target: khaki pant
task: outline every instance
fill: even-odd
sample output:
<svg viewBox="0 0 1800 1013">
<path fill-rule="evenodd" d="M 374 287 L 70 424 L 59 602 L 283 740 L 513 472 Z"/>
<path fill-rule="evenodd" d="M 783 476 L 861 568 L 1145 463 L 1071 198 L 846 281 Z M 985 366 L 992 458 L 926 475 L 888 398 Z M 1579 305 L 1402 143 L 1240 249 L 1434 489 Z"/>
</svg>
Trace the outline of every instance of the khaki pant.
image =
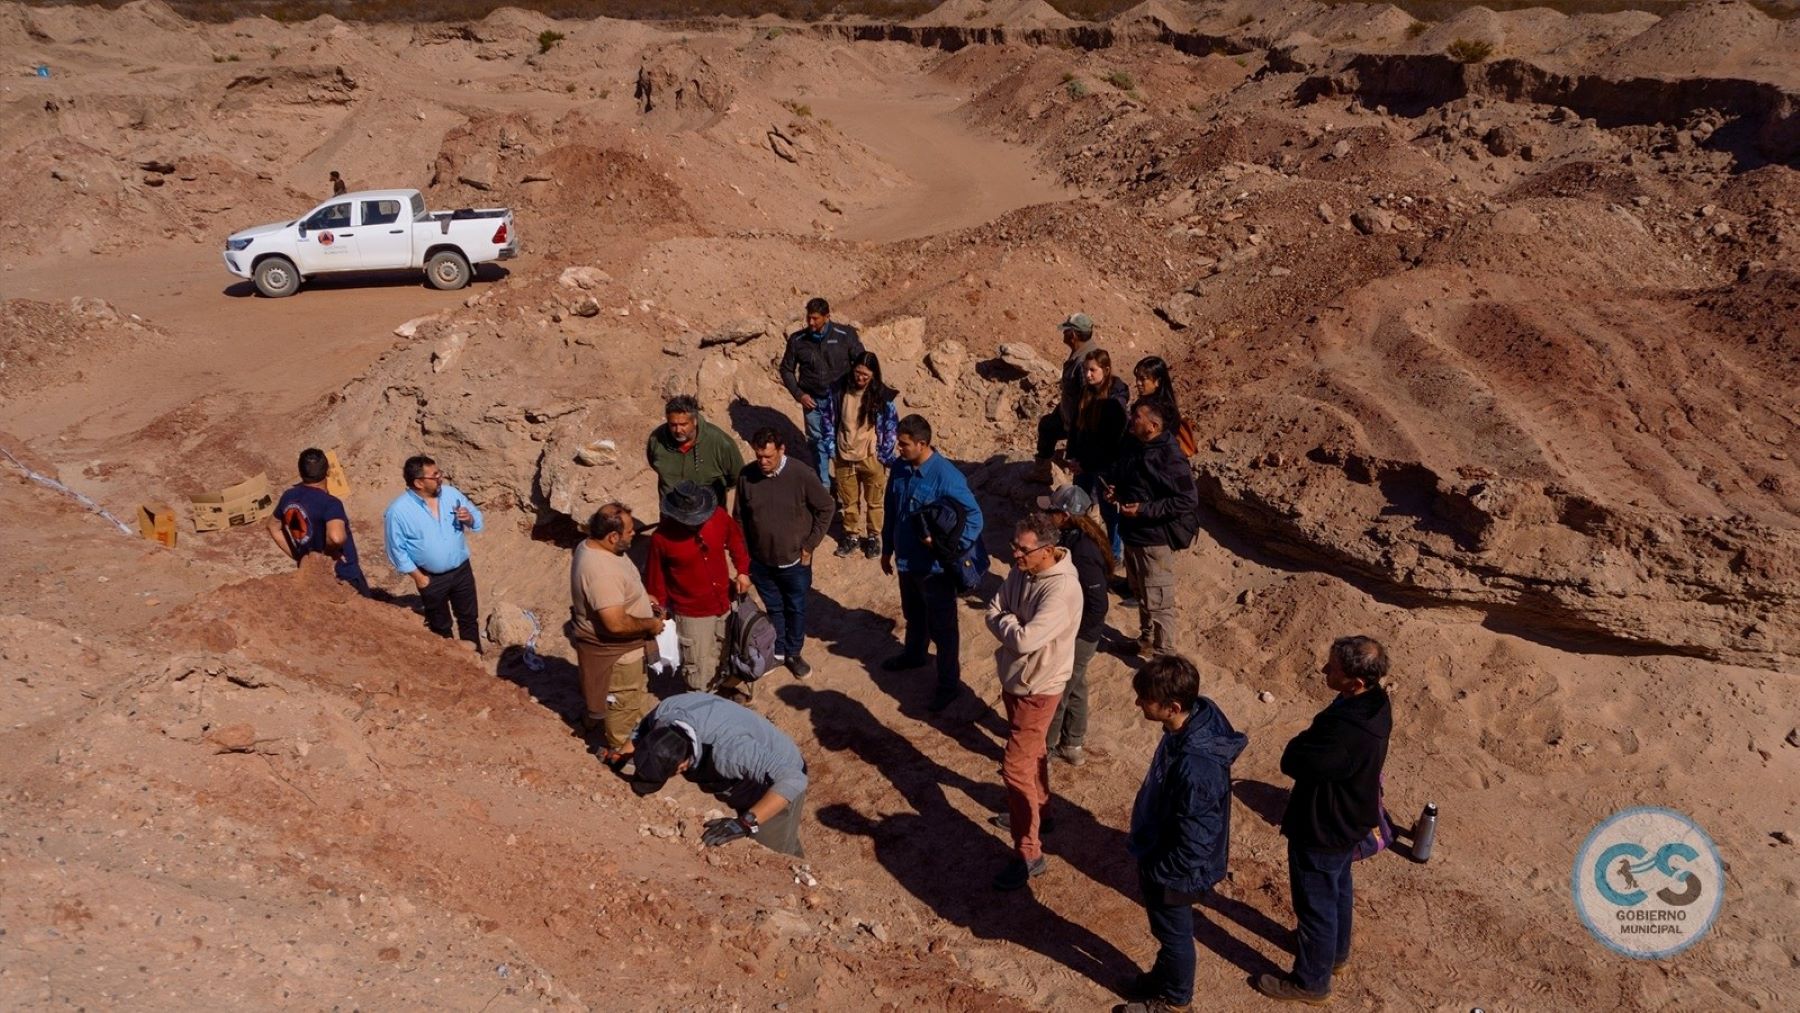
<svg viewBox="0 0 1800 1013">
<path fill-rule="evenodd" d="M 799 836 L 800 824 L 803 814 L 806 793 L 803 789 L 796 798 L 780 813 L 761 826 L 754 839 L 764 846 L 777 852 L 799 858 L 805 858 L 804 849 Z"/>
<path fill-rule="evenodd" d="M 582 640 L 575 640 L 582 690 L 589 718 L 602 720 L 607 747 L 619 751 L 628 746 L 636 726 L 647 711 L 647 652 L 641 647 L 629 647 L 623 656 L 617 645 L 602 645 Z"/>
<path fill-rule="evenodd" d="M 846 537 L 855 538 L 862 537 L 879 538 L 884 520 L 883 500 L 886 481 L 886 470 L 873 455 L 859 462 L 834 461 L 834 489 L 842 517 L 843 530 Z M 862 527 L 864 503 L 867 507 L 866 535 Z"/>
<path fill-rule="evenodd" d="M 1139 642 L 1148 640 L 1157 655 L 1178 653 L 1176 636 L 1174 550 L 1166 545 L 1139 546 L 1125 545 L 1125 560 L 1127 576 L 1132 591 L 1139 601 Z"/>
<path fill-rule="evenodd" d="M 675 621 L 681 657 L 680 671 L 686 685 L 691 691 L 708 691 L 714 684 L 723 652 L 727 617 L 722 615 L 711 617 L 676 616 Z"/>
</svg>

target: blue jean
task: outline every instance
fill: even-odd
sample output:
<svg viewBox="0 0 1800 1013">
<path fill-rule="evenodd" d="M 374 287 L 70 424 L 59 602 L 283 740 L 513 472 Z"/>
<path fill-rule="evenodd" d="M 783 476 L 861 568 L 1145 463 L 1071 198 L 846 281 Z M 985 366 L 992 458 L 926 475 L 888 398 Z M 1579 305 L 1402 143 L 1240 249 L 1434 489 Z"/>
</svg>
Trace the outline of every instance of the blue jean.
<svg viewBox="0 0 1800 1013">
<path fill-rule="evenodd" d="M 1123 560 L 1123 545 L 1119 530 L 1119 513 L 1116 505 L 1104 499 L 1099 488 L 1099 474 L 1085 470 L 1073 478 L 1073 483 L 1088 494 L 1091 500 L 1097 504 L 1111 545 L 1114 560 Z"/>
<path fill-rule="evenodd" d="M 1199 896 L 1170 890 L 1150 880 L 1140 868 L 1139 882 L 1152 936 L 1159 942 L 1159 951 L 1148 976 L 1161 988 L 1161 997 L 1171 1005 L 1184 1006 L 1191 1001 L 1194 988 L 1196 960 L 1193 905 Z"/>
<path fill-rule="evenodd" d="M 905 626 L 903 653 L 907 658 L 925 658 L 928 642 L 937 649 L 937 690 L 940 694 L 955 691 L 961 686 L 957 595 L 949 577 L 939 573 L 920 574 L 901 571 L 899 577 L 902 615 Z"/>
<path fill-rule="evenodd" d="M 833 480 L 831 464 L 832 448 L 826 445 L 823 436 L 823 415 L 817 408 L 803 412 L 805 436 L 813 456 L 813 467 L 828 490 L 832 488 Z"/>
<path fill-rule="evenodd" d="M 800 656 L 804 645 L 806 601 L 812 582 L 812 567 L 803 563 L 783 568 L 752 560 L 749 575 L 764 604 L 764 608 L 777 632 L 776 651 L 789 658 Z"/>
<path fill-rule="evenodd" d="M 1353 909 L 1352 852 L 1315 850 L 1297 845 L 1290 840 L 1288 844 L 1288 859 L 1292 899 L 1297 921 L 1297 948 L 1293 974 L 1303 988 L 1315 992 L 1329 991 L 1334 963 L 1349 958 Z"/>
</svg>

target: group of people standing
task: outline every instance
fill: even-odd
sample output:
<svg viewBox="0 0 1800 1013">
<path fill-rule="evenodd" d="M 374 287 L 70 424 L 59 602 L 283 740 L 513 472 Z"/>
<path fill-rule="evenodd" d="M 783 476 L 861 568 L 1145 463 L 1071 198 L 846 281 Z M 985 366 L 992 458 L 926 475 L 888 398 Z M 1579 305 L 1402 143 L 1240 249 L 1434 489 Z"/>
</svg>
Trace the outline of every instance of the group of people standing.
<svg viewBox="0 0 1800 1013">
<path fill-rule="evenodd" d="M 900 417 L 894 392 L 854 328 L 833 322 L 823 298 L 806 304 L 807 326 L 789 337 L 779 374 L 803 415 L 807 458 L 795 462 L 780 431 L 767 426 L 750 434 L 751 461 L 691 396 L 672 397 L 646 443 L 646 460 L 658 478 L 659 513 L 641 573 L 628 555 L 641 529 L 628 505 L 611 501 L 593 513 L 570 561 L 570 636 L 586 708 L 578 723 L 604 761 L 646 795 L 681 774 L 729 803 L 737 814 L 708 822 L 702 841 L 712 847 L 745 837 L 798 856 L 807 764 L 792 740 L 750 707 L 756 682 L 726 663 L 729 622 L 754 588 L 774 633 L 774 665 L 807 679 L 806 620 L 815 556 L 836 519 L 843 524 L 835 556 L 874 558 L 898 583 L 904 644 L 880 666 L 895 673 L 936 664 L 928 711 L 942 713 L 962 696 L 959 605 L 987 572 L 983 511 L 960 470 L 934 448 L 931 423 L 917 413 Z M 1137 708 L 1164 731 L 1133 808 L 1129 839 L 1152 932 L 1162 948 L 1152 969 L 1121 985 L 1132 1011 L 1187 1009 L 1194 985 L 1193 904 L 1226 874 L 1231 766 L 1249 741 L 1201 691 L 1199 671 L 1179 650 L 1174 555 L 1192 544 L 1199 526 L 1191 431 L 1179 415 L 1167 363 L 1149 356 L 1133 367 L 1135 398 L 1095 339 L 1093 321 L 1078 312 L 1060 326 L 1067 349 L 1058 403 L 1039 423 L 1037 457 L 1047 474 L 1064 440 L 1071 482 L 1041 497 L 1010 533 L 1011 569 L 985 605 L 1008 731 L 1001 768 L 1008 806 L 990 820 L 1012 836 L 1012 854 L 992 880 L 996 890 L 1019 890 L 1049 870 L 1041 839 L 1050 828 L 1050 758 L 1082 765 L 1088 716 L 1087 670 L 1103 644 L 1111 592 L 1138 611 L 1137 638 L 1115 646 L 1144 660 L 1132 680 Z M 1273 998 L 1321 1002 L 1350 951 L 1350 856 L 1380 817 L 1379 779 L 1391 718 L 1383 687 L 1387 656 L 1372 639 L 1352 636 L 1332 643 L 1322 674 L 1339 698 L 1286 748 L 1281 769 L 1296 780 L 1284 821 L 1299 941 L 1293 973 L 1261 977 L 1255 987 Z M 480 650 L 478 597 L 466 539 L 484 518 L 429 457 L 404 462 L 405 489 L 385 512 L 386 552 L 396 571 L 414 580 L 429 629 Z M 295 560 L 313 550 L 336 557 L 339 577 L 366 591 L 341 503 L 323 490 L 325 456 L 311 448 L 300 456 L 301 483 L 284 495 L 270 531 Z M 647 680 L 657 640 L 673 621 L 685 690 L 652 707 Z"/>
</svg>

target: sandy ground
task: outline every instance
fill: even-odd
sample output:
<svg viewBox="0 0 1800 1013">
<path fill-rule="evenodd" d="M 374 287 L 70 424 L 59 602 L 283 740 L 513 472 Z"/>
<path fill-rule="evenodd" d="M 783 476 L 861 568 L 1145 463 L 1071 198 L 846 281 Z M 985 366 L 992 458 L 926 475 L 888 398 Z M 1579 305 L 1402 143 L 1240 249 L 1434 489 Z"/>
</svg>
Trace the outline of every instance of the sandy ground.
<svg viewBox="0 0 1800 1013">
<path fill-rule="evenodd" d="M 1199 981 L 1207 1008 L 1267 1009 L 1245 978 L 1291 961 L 1279 749 L 1329 697 L 1314 673 L 1332 635 L 1365 631 L 1386 641 L 1397 665 L 1388 805 L 1404 821 L 1429 799 L 1444 809 L 1438 855 L 1422 866 L 1390 853 L 1359 867 L 1356 954 L 1333 1005 L 1373 1009 L 1780 1009 L 1800 972 L 1796 697 L 1800 454 L 1800 179 L 1775 94 L 1793 80 L 1791 25 L 1732 4 L 1657 17 L 1468 12 L 1415 34 L 1391 7 L 1192 4 L 1159 19 L 1230 43 L 1217 53 L 1141 35 L 1093 50 L 1056 34 L 957 49 L 734 25 L 688 30 L 501 12 L 473 25 L 189 24 L 155 3 L 115 10 L 0 8 L 0 57 L 58 68 L 0 91 L 10 229 L 0 230 L 0 446 L 129 522 L 140 501 L 171 501 L 185 520 L 174 550 L 122 536 L 76 503 L 0 463 L 0 785 L 0 991 L 21 1007 L 1107 1009 L 1117 982 L 1152 956 L 1122 835 L 1156 733 L 1131 707 L 1127 661 L 1096 659 L 1088 765 L 1056 768 L 1051 874 L 1018 896 L 988 892 L 1007 845 L 985 818 L 1000 808 L 998 683 L 976 612 L 962 613 L 967 700 L 929 716 L 927 676 L 879 672 L 897 645 L 898 595 L 872 562 L 821 555 L 806 681 L 771 675 L 757 706 L 797 739 L 812 769 L 806 863 L 697 843 L 711 801 L 687 788 L 639 801 L 595 763 L 569 725 L 580 707 L 562 621 L 571 518 L 616 495 L 655 515 L 638 448 L 667 394 L 692 391 L 733 432 L 799 424 L 773 368 L 805 297 L 824 293 L 864 334 L 984 499 L 991 547 L 1036 494 L 1028 458 L 1065 312 L 1090 311 L 1118 361 L 1165 354 L 1198 430 L 1207 530 L 1181 561 L 1181 632 L 1212 696 L 1252 741 L 1235 771 L 1231 877 L 1201 909 Z M 406 590 L 382 560 L 379 517 L 405 455 L 432 452 L 490 515 L 475 550 L 484 603 L 533 610 L 544 668 L 507 649 L 477 663 L 429 637 L 407 608 L 352 599 L 315 568 L 292 572 L 261 531 L 191 532 L 184 497 L 262 470 L 284 483 L 298 448 L 339 447 L 364 566 L 378 586 Z M 217 262 L 225 232 L 309 208 L 331 167 L 362 185 L 421 185 L 434 207 L 508 203 L 519 215 L 526 255 L 450 294 L 405 277 L 316 280 L 290 300 L 256 299 Z M 1674 806 L 1706 826 L 1731 867 L 1723 915 L 1705 942 L 1667 962 L 1629 961 L 1591 938 L 1569 900 L 1570 863 L 1595 823 L 1635 803 Z M 1502 47 L 1473 95 L 1438 74 L 1433 53 L 1476 32 Z M 972 13 L 961 4 L 920 22 L 1066 29 L 1043 5 Z M 1576 91 L 1520 90 L 1536 68 L 1573 75 Z M 1638 80 L 1627 103 L 1608 81 L 1666 66 L 1669 91 Z M 573 452 L 604 438 L 618 460 L 583 468 Z M 631 98 L 640 67 L 655 83 L 653 109 Z"/>
</svg>

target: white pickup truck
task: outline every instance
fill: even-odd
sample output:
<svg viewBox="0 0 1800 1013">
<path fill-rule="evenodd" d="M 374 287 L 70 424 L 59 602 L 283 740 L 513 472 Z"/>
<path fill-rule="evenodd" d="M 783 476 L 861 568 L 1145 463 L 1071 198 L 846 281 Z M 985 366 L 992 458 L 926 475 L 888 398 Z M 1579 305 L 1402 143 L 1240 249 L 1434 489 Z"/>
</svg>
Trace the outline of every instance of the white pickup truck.
<svg viewBox="0 0 1800 1013">
<path fill-rule="evenodd" d="M 433 288 L 455 290 L 469 284 L 474 264 L 509 259 L 517 254 L 518 238 L 510 208 L 427 211 L 421 193 L 414 189 L 352 191 L 332 198 L 296 220 L 257 226 L 234 233 L 226 239 L 224 259 L 231 274 L 251 280 L 262 295 L 276 299 L 294 294 L 306 278 L 325 273 L 422 269 Z"/>
</svg>

